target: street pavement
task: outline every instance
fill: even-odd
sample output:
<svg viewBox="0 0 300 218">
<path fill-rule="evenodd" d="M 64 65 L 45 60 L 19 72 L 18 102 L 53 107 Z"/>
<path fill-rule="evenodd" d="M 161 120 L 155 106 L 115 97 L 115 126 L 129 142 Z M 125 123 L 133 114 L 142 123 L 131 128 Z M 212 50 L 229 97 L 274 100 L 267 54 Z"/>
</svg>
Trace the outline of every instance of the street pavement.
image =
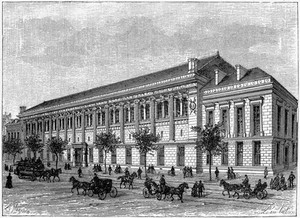
<svg viewBox="0 0 300 218">
<path fill-rule="evenodd" d="M 113 174 L 110 176 L 101 172 L 97 173 L 100 178 L 105 178 L 110 177 L 113 181 L 113 185 L 118 189 L 118 194 L 116 198 L 112 198 L 108 194 L 104 200 L 100 200 L 95 196 L 91 197 L 82 195 L 80 189 L 80 196 L 74 189 L 72 194 L 71 189 L 72 185 L 69 181 L 70 176 L 75 176 L 78 180 L 77 172 L 77 168 L 70 171 L 64 171 L 60 176 L 62 181 L 52 183 L 35 181 L 31 181 L 24 179 L 20 179 L 15 175 L 13 175 L 13 189 L 4 188 L 6 180 L 7 172 L 3 172 L 2 186 L 3 190 L 3 216 L 16 215 L 60 216 L 170 216 L 248 216 L 291 216 L 296 215 L 296 188 L 283 191 L 278 191 L 267 189 L 268 195 L 266 199 L 260 200 L 253 196 L 248 200 L 243 198 L 242 193 L 239 199 L 235 198 L 229 198 L 227 194 L 222 196 L 223 187 L 219 187 L 219 181 L 216 181 L 213 174 L 213 181 L 210 182 L 207 174 L 198 174 L 191 178 L 184 179 L 181 173 L 173 177 L 166 175 L 165 172 L 159 172 L 154 175 L 148 174 L 158 183 L 161 174 L 164 173 L 168 185 L 176 187 L 181 183 L 185 181 L 189 184 L 189 188 L 183 195 L 183 203 L 180 202 L 176 196 L 174 201 L 167 199 L 159 201 L 154 197 L 144 198 L 142 193 L 144 180 L 135 179 L 133 189 L 124 188 L 120 189 L 118 177 L 123 174 Z M 195 198 L 191 196 L 191 188 L 196 180 L 200 180 L 204 181 L 205 187 L 205 197 L 199 198 Z M 78 179 L 82 181 L 90 181 L 94 174 L 91 168 L 83 168 L 83 178 Z M 270 183 L 270 176 L 267 180 L 257 176 L 249 175 L 251 187 L 253 187 L 259 178 Z M 227 182 L 239 184 L 242 182 L 243 174 L 240 179 L 230 180 Z M 283 173 L 287 179 L 290 171 Z M 226 178 L 226 175 L 221 174 L 220 178 Z"/>
</svg>

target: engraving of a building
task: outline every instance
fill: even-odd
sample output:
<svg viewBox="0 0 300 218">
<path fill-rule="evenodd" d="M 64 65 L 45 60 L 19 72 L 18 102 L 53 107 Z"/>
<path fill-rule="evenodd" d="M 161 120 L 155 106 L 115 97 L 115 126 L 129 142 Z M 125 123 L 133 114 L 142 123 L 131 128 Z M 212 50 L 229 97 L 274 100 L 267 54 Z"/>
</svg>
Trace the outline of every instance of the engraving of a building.
<svg viewBox="0 0 300 218">
<path fill-rule="evenodd" d="M 114 164 L 127 165 L 133 168 L 143 165 L 143 161 L 138 152 L 133 146 L 135 142 L 131 134 L 142 128 L 147 127 L 153 132 L 160 135 L 159 149 L 152 155 L 147 156 L 147 164 L 152 164 L 159 168 L 191 166 L 199 172 L 208 170 L 207 154 L 195 149 L 195 142 L 198 135 L 190 127 L 223 122 L 226 130 L 226 136 L 225 140 L 228 144 L 228 152 L 213 157 L 213 166 L 217 166 L 222 170 L 226 170 L 228 166 L 233 166 L 236 172 L 262 172 L 266 165 L 270 171 L 277 172 L 296 163 L 297 143 L 297 99 L 271 76 L 259 68 L 247 69 L 239 65 L 233 66 L 227 62 L 218 54 L 200 59 L 190 58 L 187 63 L 157 72 L 89 90 L 44 102 L 26 110 L 19 115 L 25 135 L 37 133 L 45 143 L 50 137 L 60 137 L 68 142 L 68 148 L 61 160 L 72 162 L 75 166 L 84 164 L 86 156 L 89 164 L 103 163 L 103 153 L 94 148 L 94 141 L 97 133 L 111 131 L 120 137 L 121 143 L 115 152 L 108 155 L 107 164 Z M 40 155 L 43 160 L 52 161 L 50 153 L 45 149 Z M 24 154 L 30 156 L 30 151 Z"/>
</svg>

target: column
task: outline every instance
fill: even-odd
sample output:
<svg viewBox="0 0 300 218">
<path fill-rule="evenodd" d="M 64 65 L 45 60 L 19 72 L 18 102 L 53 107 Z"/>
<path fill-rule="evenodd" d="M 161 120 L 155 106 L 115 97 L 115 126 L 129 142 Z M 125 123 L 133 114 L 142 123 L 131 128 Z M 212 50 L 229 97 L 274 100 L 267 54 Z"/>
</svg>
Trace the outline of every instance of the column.
<svg viewBox="0 0 300 218">
<path fill-rule="evenodd" d="M 53 117 L 49 116 L 49 139 L 52 139 L 52 118 Z"/>
<path fill-rule="evenodd" d="M 115 107 L 112 109 L 113 111 L 112 115 L 113 113 L 113 124 L 115 124 L 116 123 L 115 118 L 116 118 L 115 114 L 116 110 Z"/>
<path fill-rule="evenodd" d="M 169 94 L 169 116 L 170 114 L 169 119 L 169 139 L 170 141 L 174 141 L 174 94 Z"/>
<path fill-rule="evenodd" d="M 153 97 L 154 96 L 150 97 L 150 126 L 151 126 L 150 128 L 151 132 L 155 134 L 155 101 L 154 103 L 155 98 Z"/>
<path fill-rule="evenodd" d="M 262 102 L 260 102 L 259 106 L 260 104 L 260 136 L 264 136 L 263 125 L 263 119 L 262 112 L 263 114 L 262 107 Z"/>
<path fill-rule="evenodd" d="M 124 104 L 122 101 L 120 104 L 119 114 L 120 112 L 119 116 L 120 126 L 120 139 L 121 143 L 124 143 L 125 142 L 124 137 Z"/>
<path fill-rule="evenodd" d="M 59 138 L 60 122 L 60 119 L 58 115 L 56 118 L 56 128 L 57 138 Z"/>
<path fill-rule="evenodd" d="M 97 123 L 96 119 L 97 113 L 97 108 L 93 108 L 93 142 L 97 141 L 96 140 L 97 128 Z"/>
<path fill-rule="evenodd" d="M 144 106 L 143 110 L 144 116 L 144 120 L 146 120 L 146 103 L 142 106 Z"/>
<path fill-rule="evenodd" d="M 135 131 L 138 132 L 139 130 L 139 100 L 137 99 L 133 102 L 135 103 L 134 106 L 134 115 L 135 127 Z"/>
<path fill-rule="evenodd" d="M 65 129 L 64 133 L 65 137 L 65 141 L 68 141 L 68 133 L 67 135 L 68 128 L 67 127 L 68 115 L 66 112 L 64 115 L 64 131 Z"/>
<path fill-rule="evenodd" d="M 85 112 L 86 111 L 82 110 L 81 115 L 82 118 L 81 123 L 82 127 L 81 125 L 82 129 L 82 143 L 85 143 Z"/>
<path fill-rule="evenodd" d="M 32 131 L 32 121 L 30 121 L 29 126 L 30 132 L 29 130 L 30 134 L 31 136 L 33 132 Z"/>
<path fill-rule="evenodd" d="M 183 102 L 182 101 L 183 99 L 181 95 L 179 99 L 180 101 L 180 116 L 183 116 Z"/>
<path fill-rule="evenodd" d="M 109 131 L 109 106 L 107 105 L 105 105 L 105 121 L 106 133 L 110 132 Z"/>
<path fill-rule="evenodd" d="M 162 106 L 162 118 L 165 118 L 165 114 L 164 105 L 164 99 L 161 100 Z"/>
<path fill-rule="evenodd" d="M 74 140 L 76 140 L 75 133 L 75 128 L 76 130 L 75 123 L 75 113 L 73 110 L 72 117 L 72 143 L 73 143 L 77 142 Z"/>
<path fill-rule="evenodd" d="M 42 135 L 41 133 L 42 137 L 42 142 L 44 145 L 45 141 L 45 132 L 44 134 L 45 130 L 44 128 L 45 126 L 45 122 L 44 118 L 42 118 L 42 122 L 41 131 Z"/>
</svg>

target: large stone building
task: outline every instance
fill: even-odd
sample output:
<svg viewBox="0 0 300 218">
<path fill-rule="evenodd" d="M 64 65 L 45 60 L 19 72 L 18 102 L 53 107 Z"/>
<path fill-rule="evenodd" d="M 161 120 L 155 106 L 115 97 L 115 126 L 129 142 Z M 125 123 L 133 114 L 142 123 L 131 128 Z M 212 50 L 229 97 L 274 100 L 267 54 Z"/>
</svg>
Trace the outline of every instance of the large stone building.
<svg viewBox="0 0 300 218">
<path fill-rule="evenodd" d="M 122 143 L 116 151 L 108 155 L 107 163 L 125 165 L 135 168 L 143 164 L 143 158 L 135 148 L 132 133 L 141 128 L 147 127 L 153 132 L 161 136 L 158 149 L 153 156 L 147 156 L 147 163 L 160 168 L 169 168 L 174 165 L 178 170 L 183 166 L 191 166 L 199 172 L 207 170 L 207 155 L 195 149 L 196 133 L 190 127 L 223 121 L 226 129 L 226 136 L 225 140 L 228 144 L 228 151 L 219 156 L 213 157 L 213 165 L 222 170 L 226 170 L 228 166 L 233 166 L 236 171 L 251 171 L 262 172 L 265 166 L 275 172 L 296 163 L 297 131 L 297 100 L 280 84 L 271 76 L 259 68 L 247 69 L 239 65 L 234 67 L 217 54 L 216 55 L 199 59 L 193 58 L 186 63 L 172 68 L 78 93 L 44 102 L 20 113 L 19 117 L 26 135 L 34 133 L 39 134 L 45 143 L 50 137 L 60 137 L 68 142 L 68 148 L 61 160 L 71 162 L 75 165 L 82 165 L 86 156 L 88 163 L 103 163 L 103 153 L 94 148 L 93 142 L 97 133 L 111 130 L 119 137 Z M 42 159 L 52 161 L 50 153 L 45 149 L 41 154 Z M 30 151 L 24 153 L 30 155 Z"/>
</svg>

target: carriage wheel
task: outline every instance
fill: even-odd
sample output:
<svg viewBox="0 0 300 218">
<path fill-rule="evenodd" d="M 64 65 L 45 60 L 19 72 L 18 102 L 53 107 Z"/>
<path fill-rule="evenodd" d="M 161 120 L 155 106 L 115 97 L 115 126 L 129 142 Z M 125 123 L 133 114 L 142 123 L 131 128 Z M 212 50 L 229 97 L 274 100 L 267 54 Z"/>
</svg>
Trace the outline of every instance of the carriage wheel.
<svg viewBox="0 0 300 218">
<path fill-rule="evenodd" d="M 114 187 L 112 187 L 110 192 L 110 196 L 113 198 L 115 198 L 117 196 L 118 192 L 116 188 Z"/>
<path fill-rule="evenodd" d="M 149 189 L 145 188 L 143 190 L 143 195 L 145 198 L 149 198 L 150 195 L 148 190 Z"/>
<path fill-rule="evenodd" d="M 91 197 L 94 195 L 94 191 L 90 189 L 88 192 L 88 196 Z"/>
<path fill-rule="evenodd" d="M 103 189 L 103 191 L 100 191 L 98 194 L 99 199 L 104 200 L 106 197 L 106 193 Z"/>
<path fill-rule="evenodd" d="M 262 198 L 263 200 L 264 195 L 262 191 L 258 191 L 258 193 L 256 195 L 257 199 L 261 200 Z"/>
<path fill-rule="evenodd" d="M 162 198 L 162 194 L 161 193 L 157 193 L 156 196 L 157 196 L 157 200 L 161 200 Z"/>
<path fill-rule="evenodd" d="M 246 190 L 243 195 L 244 198 L 246 199 L 250 199 L 251 194 L 249 190 Z"/>
<path fill-rule="evenodd" d="M 266 198 L 268 194 L 266 190 L 263 190 L 264 197 L 262 198 Z"/>
</svg>

